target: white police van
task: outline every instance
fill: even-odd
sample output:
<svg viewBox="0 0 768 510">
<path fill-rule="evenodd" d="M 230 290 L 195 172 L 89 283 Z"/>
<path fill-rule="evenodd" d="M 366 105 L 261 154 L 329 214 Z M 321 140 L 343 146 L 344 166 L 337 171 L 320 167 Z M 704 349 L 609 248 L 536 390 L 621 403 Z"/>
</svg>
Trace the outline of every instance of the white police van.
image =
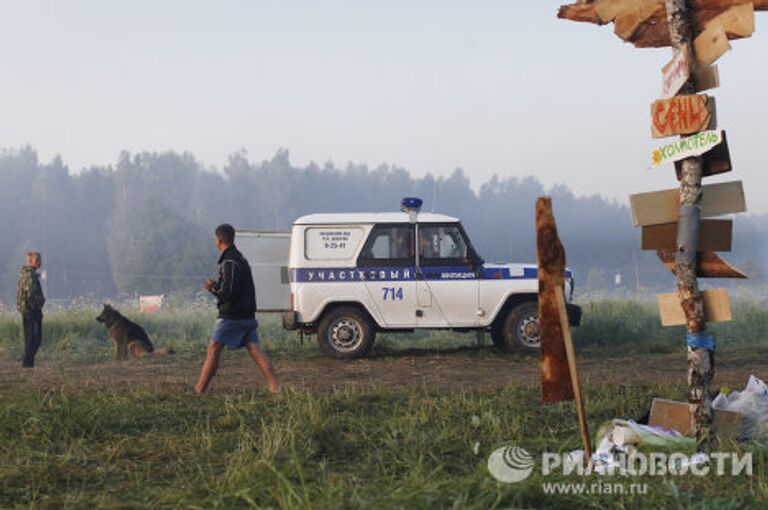
<svg viewBox="0 0 768 510">
<path fill-rule="evenodd" d="M 463 331 L 489 331 L 496 346 L 524 352 L 536 352 L 539 347 L 539 325 L 537 317 L 537 268 L 535 264 L 490 264 L 483 261 L 474 249 L 459 219 L 444 215 L 420 212 L 421 199 L 405 198 L 399 213 L 312 214 L 296 219 L 290 235 L 237 232 L 238 246 L 252 264 L 260 311 L 287 309 L 283 315 L 283 327 L 316 335 L 322 351 L 333 358 L 353 358 L 365 355 L 373 344 L 377 332 L 399 332 L 420 329 L 449 329 Z M 263 247 L 270 238 L 272 243 L 283 243 L 288 249 L 288 263 L 279 276 L 270 266 Z M 580 307 L 568 304 L 571 323 L 577 326 L 581 315 Z M 566 297 L 573 293 L 573 274 L 566 270 Z M 272 251 L 273 268 L 281 263 L 280 248 Z"/>
</svg>

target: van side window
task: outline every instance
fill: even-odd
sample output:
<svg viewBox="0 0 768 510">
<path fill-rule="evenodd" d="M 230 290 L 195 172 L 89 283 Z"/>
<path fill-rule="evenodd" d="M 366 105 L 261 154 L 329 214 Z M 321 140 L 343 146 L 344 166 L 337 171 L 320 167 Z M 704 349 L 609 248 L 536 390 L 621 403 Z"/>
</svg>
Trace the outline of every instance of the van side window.
<svg viewBox="0 0 768 510">
<path fill-rule="evenodd" d="M 358 267 L 386 266 L 411 266 L 415 264 L 414 231 L 413 225 L 407 224 L 399 224 L 395 225 L 378 225 L 374 227 L 358 259 Z"/>
<path fill-rule="evenodd" d="M 419 239 L 420 261 L 421 265 L 429 265 L 464 264 L 469 263 L 469 249 L 463 233 L 457 225 L 419 225 Z"/>
</svg>

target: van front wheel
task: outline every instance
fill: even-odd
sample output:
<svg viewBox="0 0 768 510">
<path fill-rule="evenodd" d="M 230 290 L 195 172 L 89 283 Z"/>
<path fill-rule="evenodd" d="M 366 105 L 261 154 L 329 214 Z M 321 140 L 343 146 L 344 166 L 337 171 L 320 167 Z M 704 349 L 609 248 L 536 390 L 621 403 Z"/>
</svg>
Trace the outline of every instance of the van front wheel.
<svg viewBox="0 0 768 510">
<path fill-rule="evenodd" d="M 540 324 L 538 316 L 538 306 L 536 301 L 526 301 L 515 306 L 495 324 L 492 330 L 492 337 L 495 345 L 510 351 L 515 351 L 528 354 L 537 354 L 540 349 Z"/>
<path fill-rule="evenodd" d="M 351 359 L 364 356 L 374 344 L 375 332 L 367 315 L 354 307 L 341 306 L 331 310 L 324 315 L 318 325 L 318 342 L 321 349 L 326 355 L 338 359 Z"/>
</svg>

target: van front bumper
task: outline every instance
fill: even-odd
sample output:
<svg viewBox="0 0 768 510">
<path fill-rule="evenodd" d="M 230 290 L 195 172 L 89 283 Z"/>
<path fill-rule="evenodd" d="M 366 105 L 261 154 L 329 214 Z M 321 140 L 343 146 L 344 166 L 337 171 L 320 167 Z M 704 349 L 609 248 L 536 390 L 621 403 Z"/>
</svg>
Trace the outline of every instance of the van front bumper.
<svg viewBox="0 0 768 510">
<path fill-rule="evenodd" d="M 570 326 L 577 327 L 580 325 L 583 312 L 580 306 L 568 303 L 566 306 Z"/>
</svg>

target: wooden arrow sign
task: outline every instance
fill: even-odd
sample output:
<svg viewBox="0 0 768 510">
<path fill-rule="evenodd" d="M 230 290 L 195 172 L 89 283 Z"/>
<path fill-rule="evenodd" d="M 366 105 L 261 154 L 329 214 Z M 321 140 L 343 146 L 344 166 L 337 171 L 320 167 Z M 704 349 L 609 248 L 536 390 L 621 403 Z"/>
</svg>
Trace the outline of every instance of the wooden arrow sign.
<svg viewBox="0 0 768 510">
<path fill-rule="evenodd" d="M 707 289 L 701 293 L 704 309 L 704 315 L 707 322 L 724 322 L 732 320 L 731 308 L 726 289 Z M 686 321 L 678 293 L 658 294 L 660 317 L 663 326 L 672 326 L 685 325 Z"/>
<path fill-rule="evenodd" d="M 732 220 L 720 220 L 707 219 L 699 221 L 699 237 L 698 246 L 700 251 L 730 251 L 732 243 Z M 678 223 L 672 223 L 646 226 L 642 226 L 642 249 L 647 250 L 676 252 Z"/>
<path fill-rule="evenodd" d="M 697 262 L 697 277 L 704 278 L 726 278 L 747 279 L 746 275 L 728 263 L 715 253 L 711 251 L 703 251 L 698 253 Z M 675 253 L 672 251 L 657 251 L 657 255 L 665 266 L 675 275 Z"/>
<path fill-rule="evenodd" d="M 679 188 L 667 190 L 629 195 L 632 212 L 634 226 L 643 226 L 677 222 L 679 210 Z M 702 186 L 701 213 L 701 218 L 709 218 L 727 214 L 746 212 L 746 206 L 743 188 L 741 181 L 721 183 Z"/>
<path fill-rule="evenodd" d="M 652 137 L 661 138 L 670 136 L 691 134 L 715 128 L 715 101 L 712 97 L 701 94 L 695 95 L 682 95 L 655 101 L 651 106 L 652 130 Z"/>
</svg>

